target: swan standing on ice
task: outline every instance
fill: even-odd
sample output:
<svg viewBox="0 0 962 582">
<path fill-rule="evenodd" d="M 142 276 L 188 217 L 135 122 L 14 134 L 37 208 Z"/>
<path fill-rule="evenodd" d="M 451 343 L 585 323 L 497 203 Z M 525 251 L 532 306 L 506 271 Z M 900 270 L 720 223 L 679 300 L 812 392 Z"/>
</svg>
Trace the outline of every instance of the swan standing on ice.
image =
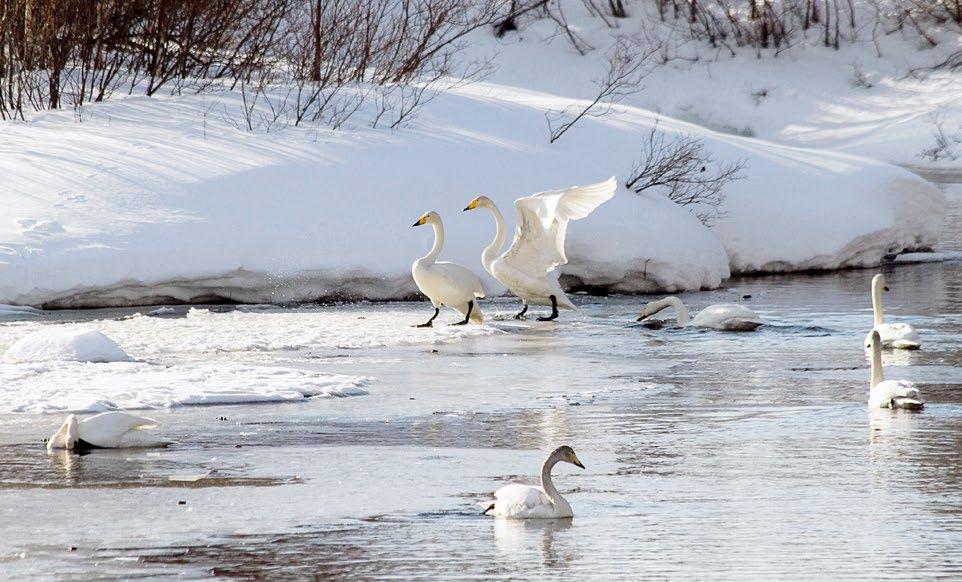
<svg viewBox="0 0 962 582">
<path fill-rule="evenodd" d="M 519 484 L 513 484 L 502 487 L 495 492 L 495 501 L 488 506 L 483 513 L 499 517 L 517 519 L 535 519 L 570 518 L 573 514 L 570 506 L 554 486 L 551 477 L 551 470 L 558 462 L 567 462 L 584 469 L 584 467 L 571 447 L 564 445 L 555 449 L 544 462 L 541 472 L 541 487 L 537 487 Z"/>
<path fill-rule="evenodd" d="M 417 286 L 430 300 L 435 309 L 434 315 L 425 323 L 415 327 L 432 327 L 434 319 L 438 316 L 441 306 L 445 305 L 464 315 L 464 320 L 452 325 L 464 325 L 471 321 L 481 324 L 484 318 L 476 300 L 484 297 L 484 292 L 478 277 L 465 267 L 449 262 L 436 262 L 444 243 L 444 230 L 440 215 L 434 210 L 424 215 L 411 226 L 415 227 L 430 223 L 434 230 L 435 239 L 432 249 L 427 255 L 415 261 L 412 266 L 412 274 Z"/>
<path fill-rule="evenodd" d="M 480 196 L 470 202 L 465 211 L 481 208 L 490 210 L 496 221 L 496 234 L 494 240 L 482 253 L 482 264 L 488 273 L 523 300 L 523 308 L 514 318 L 523 319 L 529 305 L 549 305 L 553 308 L 550 316 L 537 318 L 540 322 L 558 318 L 558 308 L 576 309 L 561 289 L 555 267 L 567 263 L 564 247 L 568 221 L 585 218 L 600 205 L 613 197 L 617 184 L 614 177 L 606 181 L 589 185 L 539 193 L 516 200 L 517 226 L 512 244 L 504 254 L 500 254 L 506 238 L 506 228 L 503 216 L 490 198 Z"/>
<path fill-rule="evenodd" d="M 885 281 L 884 275 L 880 273 L 873 277 L 871 286 L 874 321 L 873 331 L 877 331 L 881 338 L 881 347 L 886 348 L 911 349 L 919 349 L 920 344 L 917 332 L 911 325 L 904 323 L 884 323 L 883 317 L 882 296 L 882 291 L 889 291 Z M 866 337 L 865 348 L 871 347 L 871 332 Z"/>
<path fill-rule="evenodd" d="M 870 396 L 868 402 L 870 408 L 884 408 L 917 410 L 922 408 L 924 404 L 919 391 L 911 382 L 899 380 L 883 380 L 883 373 L 881 352 L 883 343 L 880 335 L 876 330 L 869 333 L 870 346 L 872 351 L 871 364 Z"/>
<path fill-rule="evenodd" d="M 76 415 L 70 414 L 59 430 L 47 441 L 47 450 L 59 449 L 78 450 L 92 448 L 127 448 L 165 446 L 170 442 L 155 439 L 141 431 L 157 427 L 158 423 L 152 419 L 117 411 L 113 411 L 94 415 L 78 421 Z"/>
<path fill-rule="evenodd" d="M 709 306 L 698 312 L 694 318 L 691 317 L 687 308 L 679 298 L 674 296 L 669 296 L 657 301 L 653 301 L 645 305 L 636 321 L 641 321 L 657 313 L 666 308 L 671 307 L 675 309 L 678 326 L 688 326 L 709 328 L 728 331 L 752 331 L 764 323 L 755 312 L 745 306 L 736 304 L 718 304 Z"/>
</svg>

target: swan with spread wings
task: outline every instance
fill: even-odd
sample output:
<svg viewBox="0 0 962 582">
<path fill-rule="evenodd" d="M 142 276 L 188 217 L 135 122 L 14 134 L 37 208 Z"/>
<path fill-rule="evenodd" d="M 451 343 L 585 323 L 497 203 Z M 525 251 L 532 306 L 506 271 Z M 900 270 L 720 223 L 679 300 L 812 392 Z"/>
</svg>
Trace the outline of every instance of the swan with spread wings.
<svg viewBox="0 0 962 582">
<path fill-rule="evenodd" d="M 482 261 L 485 271 L 523 300 L 523 308 L 514 318 L 523 319 L 529 305 L 550 305 L 552 309 L 550 316 L 537 318 L 542 321 L 557 319 L 560 308 L 575 310 L 574 306 L 561 288 L 556 267 L 568 263 L 565 251 L 565 239 L 568 222 L 584 218 L 613 196 L 617 187 L 616 179 L 612 177 L 604 182 L 539 193 L 516 200 L 517 225 L 513 242 L 506 252 L 500 254 L 507 235 L 504 217 L 493 201 L 483 195 L 476 198 L 463 210 L 482 208 L 490 210 L 496 221 L 496 234 L 494 240 L 482 253 Z"/>
</svg>

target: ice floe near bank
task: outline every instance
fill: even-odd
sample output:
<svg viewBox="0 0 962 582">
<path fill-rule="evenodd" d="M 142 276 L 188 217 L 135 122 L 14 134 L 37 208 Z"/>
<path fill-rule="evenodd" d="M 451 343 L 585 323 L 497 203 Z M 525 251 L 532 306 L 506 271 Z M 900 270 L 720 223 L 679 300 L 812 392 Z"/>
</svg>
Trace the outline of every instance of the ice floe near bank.
<svg viewBox="0 0 962 582">
<path fill-rule="evenodd" d="M 138 362 L 123 362 L 100 364 L 72 362 L 42 362 L 26 364 L 0 364 L 0 413 L 97 412 L 119 409 L 143 409 L 180 406 L 272 402 L 301 401 L 311 398 L 347 397 L 365 395 L 370 378 L 333 374 L 325 374 L 293 368 L 242 364 L 200 364 L 188 363 L 169 366 Z"/>
</svg>

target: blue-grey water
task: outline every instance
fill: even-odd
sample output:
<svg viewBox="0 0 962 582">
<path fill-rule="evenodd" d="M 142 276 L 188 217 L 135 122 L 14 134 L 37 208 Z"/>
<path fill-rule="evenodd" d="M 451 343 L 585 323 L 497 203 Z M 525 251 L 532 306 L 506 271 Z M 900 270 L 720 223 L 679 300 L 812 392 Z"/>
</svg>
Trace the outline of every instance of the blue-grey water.
<svg viewBox="0 0 962 582">
<path fill-rule="evenodd" d="M 496 333 L 468 336 L 454 341 L 318 347 L 272 345 L 219 360 L 232 365 L 239 359 L 375 378 L 362 396 L 277 404 L 178 407 L 150 412 L 177 443 L 166 449 L 47 455 L 40 440 L 55 429 L 63 415 L 0 414 L 0 579 L 156 577 L 479 579 L 960 579 L 962 570 L 962 262 L 887 266 L 886 316 L 915 325 L 923 339 L 922 351 L 885 354 L 886 377 L 916 381 L 928 403 L 920 414 L 866 408 L 869 372 L 862 341 L 872 322 L 868 286 L 874 270 L 736 279 L 719 290 L 682 296 L 695 308 L 718 302 L 745 302 L 769 322 L 753 334 L 649 327 L 633 323 L 644 297 L 577 297 L 581 312 L 554 324 L 495 322 Z M 534 482 L 546 450 L 563 443 L 573 446 L 587 469 L 558 466 L 555 481 L 575 509 L 572 521 L 505 522 L 480 515 L 479 503 L 510 481 Z M 273 311 L 277 316 L 389 318 L 415 322 L 429 314 L 423 303 L 333 306 Z M 953 204 L 943 248 L 962 251 L 962 187 L 949 191 Z M 57 320 L 101 320 L 122 332 L 132 310 L 58 313 Z M 511 313 L 515 303 L 501 299 L 487 311 Z M 6 320 L 0 327 L 29 324 Z"/>
</svg>

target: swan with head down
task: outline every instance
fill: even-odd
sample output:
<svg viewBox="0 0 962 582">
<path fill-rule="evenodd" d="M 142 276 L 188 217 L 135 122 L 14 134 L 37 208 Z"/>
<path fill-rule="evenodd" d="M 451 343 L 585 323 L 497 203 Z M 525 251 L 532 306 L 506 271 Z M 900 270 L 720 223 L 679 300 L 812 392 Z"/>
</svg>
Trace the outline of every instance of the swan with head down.
<svg viewBox="0 0 962 582">
<path fill-rule="evenodd" d="M 644 306 L 637 321 L 641 321 L 671 306 L 675 310 L 677 325 L 684 327 L 699 327 L 730 331 L 751 331 L 763 324 L 761 318 L 752 310 L 742 305 L 734 304 L 719 304 L 708 306 L 692 317 L 688 309 L 678 297 L 670 296 L 659 300 L 650 302 Z"/>
</svg>

